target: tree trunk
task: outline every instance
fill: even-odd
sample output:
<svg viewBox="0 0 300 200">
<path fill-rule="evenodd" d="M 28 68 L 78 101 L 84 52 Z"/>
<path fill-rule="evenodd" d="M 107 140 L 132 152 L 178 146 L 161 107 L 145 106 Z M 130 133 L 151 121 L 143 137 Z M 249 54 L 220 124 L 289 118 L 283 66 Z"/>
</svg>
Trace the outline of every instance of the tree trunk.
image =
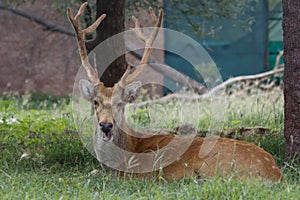
<svg viewBox="0 0 300 200">
<path fill-rule="evenodd" d="M 284 59 L 285 63 L 284 86 L 284 98 L 285 102 L 284 105 L 285 109 L 284 132 L 285 137 L 286 141 L 285 147 L 286 157 L 288 161 L 296 161 L 298 164 L 300 160 L 300 19 L 300 0 L 282 0 L 283 10 L 283 21 L 282 23 L 284 35 Z"/>
<path fill-rule="evenodd" d="M 123 32 L 125 29 L 125 0 L 97 0 L 97 12 L 96 17 L 98 18 L 101 14 L 106 13 L 107 15 L 105 20 L 101 23 L 97 29 L 95 38 L 93 40 L 86 43 L 89 52 L 95 48 L 99 44 L 108 38 L 116 34 Z M 127 65 L 124 53 L 121 57 L 114 55 L 114 49 L 117 52 L 125 52 L 125 44 L 124 40 L 119 40 L 117 41 L 110 41 L 107 46 L 101 48 L 103 49 L 102 54 L 103 57 L 111 56 L 112 58 L 119 57 L 113 61 L 109 66 L 101 66 L 101 60 L 100 63 L 99 68 L 107 67 L 103 74 L 101 69 L 98 69 L 98 72 L 102 75 L 100 79 L 105 85 L 110 87 L 114 85 L 115 83 L 119 81 L 125 70 Z"/>
</svg>

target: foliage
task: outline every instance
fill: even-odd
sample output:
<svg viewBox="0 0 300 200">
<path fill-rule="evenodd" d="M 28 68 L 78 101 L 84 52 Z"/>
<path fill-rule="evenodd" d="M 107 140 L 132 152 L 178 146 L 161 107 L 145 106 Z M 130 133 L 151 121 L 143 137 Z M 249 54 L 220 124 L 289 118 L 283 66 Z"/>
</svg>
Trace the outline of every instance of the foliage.
<svg viewBox="0 0 300 200">
<path fill-rule="evenodd" d="M 251 24 L 255 21 L 253 16 L 250 17 L 245 15 L 247 13 L 251 13 L 255 6 L 255 0 L 241 0 L 243 1 L 235 0 L 225 0 L 203 1 L 185 1 L 173 0 L 169 2 L 171 7 L 176 8 L 172 10 L 173 14 L 171 19 L 166 16 L 166 21 L 173 23 L 181 19 L 179 18 L 184 18 L 188 25 L 200 39 L 208 37 L 216 37 L 216 33 L 222 29 L 223 25 L 221 22 L 218 26 L 216 22 L 221 21 L 225 19 L 230 20 L 232 28 L 237 28 L 237 30 L 251 30 Z"/>
<path fill-rule="evenodd" d="M 230 25 L 234 28 L 237 28 L 237 30 L 251 30 L 251 26 L 254 21 L 254 16 L 246 16 L 245 13 L 251 13 L 256 6 L 257 0 L 233 0 L 214 0 L 210 1 L 202 0 L 184 0 L 186 1 L 178 0 L 168 0 L 163 3 L 173 10 L 166 10 L 166 12 L 173 13 L 170 15 L 165 15 L 164 19 L 172 28 L 178 24 L 178 20 L 188 24 L 186 24 L 180 28 L 185 27 L 182 31 L 186 31 L 186 29 L 190 29 L 201 39 L 202 39 L 208 36 L 214 36 L 218 31 L 222 29 L 222 24 L 216 25 L 211 25 L 215 22 L 223 20 L 231 20 L 232 24 Z M 157 9 L 162 6 L 161 1 L 144 1 L 128 0 L 127 3 L 128 10 L 133 10 L 136 8 L 144 8 L 149 6 L 153 6 Z M 179 27 L 175 28 L 178 29 Z"/>
<path fill-rule="evenodd" d="M 179 20 L 183 19 L 188 22 L 187 27 L 190 27 L 200 38 L 204 38 L 206 36 L 213 36 L 217 31 L 222 29 L 222 25 L 213 26 L 211 25 L 213 21 L 220 19 L 230 19 L 234 22 L 231 26 L 246 30 L 244 29 L 250 30 L 251 25 L 254 21 L 253 17 L 245 17 L 245 13 L 254 11 L 255 3 L 259 0 L 214 0 L 210 1 L 202 0 L 190 0 L 186 1 L 178 0 L 169 0 L 165 3 L 174 8 L 172 11 L 172 18 L 170 15 L 166 15 L 164 20 L 170 24 L 174 24 Z M 152 7 L 156 10 L 163 6 L 162 1 L 158 0 L 151 1 L 135 0 L 126 0 L 126 18 L 129 19 L 129 16 L 143 8 Z M 83 2 L 82 0 L 66 1 L 55 0 L 51 2 L 52 8 L 64 15 L 67 7 L 73 8 L 78 7 Z M 21 0 L 2 0 L 4 5 L 19 6 L 25 3 L 27 1 Z M 95 18 L 97 9 L 96 6 L 95 1 L 89 1 L 91 10 L 92 10 L 91 18 Z M 30 0 L 32 4 L 36 3 L 36 0 Z M 201 20 L 198 19 L 201 15 Z"/>
<path fill-rule="evenodd" d="M 49 96 L 42 100 L 32 99 L 37 96 L 26 95 L 23 98 L 19 97 L 3 97 L 0 101 L 0 144 L 0 152 L 9 152 L 8 154 L 4 154 L 5 163 L 14 161 L 16 159 L 22 159 L 22 156 L 30 159 L 37 167 L 45 167 L 50 164 L 64 164 L 64 165 L 84 163 L 85 157 L 88 153 L 88 151 L 84 149 L 81 141 L 77 133 L 70 113 L 67 108 L 70 101 L 69 98 L 56 98 L 52 96 Z M 15 165 L 7 164 L 7 169 L 12 167 Z M 60 113 L 63 109 L 66 112 Z"/>
<path fill-rule="evenodd" d="M 49 94 L 31 93 L 33 94 L 27 94 L 20 96 L 16 96 L 6 95 L 1 97 L 1 103 L 6 104 L 6 106 L 2 108 L 4 109 L 5 108 L 21 110 L 23 109 L 28 110 L 32 109 L 41 110 L 46 110 L 60 108 L 66 105 L 70 105 L 71 98 L 69 97 L 60 97 Z M 0 110 L 3 113 L 7 113 L 3 111 L 5 110 Z"/>
</svg>

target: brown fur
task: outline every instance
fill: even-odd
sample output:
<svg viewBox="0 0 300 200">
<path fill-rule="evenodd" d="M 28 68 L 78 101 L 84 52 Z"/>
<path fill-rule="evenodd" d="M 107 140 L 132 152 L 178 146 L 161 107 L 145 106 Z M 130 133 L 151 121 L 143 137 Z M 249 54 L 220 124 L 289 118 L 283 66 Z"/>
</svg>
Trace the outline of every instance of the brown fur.
<svg viewBox="0 0 300 200">
<path fill-rule="evenodd" d="M 193 140 L 187 150 L 175 161 L 169 165 L 163 168 L 162 172 L 164 178 L 169 181 L 181 179 L 187 176 L 205 176 L 210 177 L 218 175 L 230 175 L 234 174 L 238 178 L 260 178 L 273 181 L 279 181 L 283 180 L 283 176 L 274 159 L 270 154 L 257 146 L 248 142 L 225 138 L 207 138 L 197 137 L 193 138 L 187 137 L 178 137 L 168 134 L 162 134 L 142 133 L 136 132 L 130 128 L 125 121 L 121 125 L 121 130 L 119 126 L 113 129 L 113 134 L 118 134 L 121 140 L 125 141 L 125 146 L 115 141 L 118 146 L 121 146 L 125 149 L 134 153 L 142 153 L 159 151 L 168 145 L 174 138 L 176 141 L 175 147 L 178 146 L 187 145 L 189 141 Z M 116 84 L 113 89 L 118 91 L 111 93 L 111 88 L 101 88 L 95 98 L 110 98 L 112 105 L 122 103 L 121 111 L 118 111 L 118 115 L 124 115 L 124 106 L 126 103 L 120 101 L 123 89 Z M 106 110 L 105 108 L 96 114 L 99 120 L 103 118 L 103 115 L 107 115 L 106 118 L 111 118 L 113 110 Z M 139 174 L 138 177 L 147 178 L 152 177 L 158 174 L 158 172 L 152 173 Z M 202 147 L 206 147 L 204 150 L 204 157 L 201 157 L 200 151 Z M 212 147 L 209 152 L 205 153 L 205 149 Z M 131 135 L 138 135 L 141 137 L 135 137 Z M 173 153 L 176 154 L 176 147 Z M 109 122 L 111 122 L 115 124 L 114 120 Z M 118 102 L 114 102 L 117 98 Z"/>
</svg>

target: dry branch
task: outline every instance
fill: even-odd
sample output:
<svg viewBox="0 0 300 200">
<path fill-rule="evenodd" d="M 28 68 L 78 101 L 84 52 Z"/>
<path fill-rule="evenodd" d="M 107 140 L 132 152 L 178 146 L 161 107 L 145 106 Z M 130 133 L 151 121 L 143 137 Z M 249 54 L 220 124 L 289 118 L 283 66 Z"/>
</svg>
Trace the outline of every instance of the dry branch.
<svg viewBox="0 0 300 200">
<path fill-rule="evenodd" d="M 237 82 L 246 81 L 252 81 L 256 80 L 261 79 L 272 76 L 273 75 L 283 73 L 284 69 L 285 68 L 279 68 L 281 69 L 276 69 L 266 72 L 254 75 L 242 76 L 237 77 L 233 78 L 231 78 L 214 88 L 208 93 L 213 94 L 223 89 L 224 89 L 230 85 L 231 85 Z"/>
<path fill-rule="evenodd" d="M 149 63 L 150 67 L 160 74 L 169 79 L 181 85 L 186 86 L 188 82 L 188 87 L 191 87 L 195 93 L 199 94 L 199 95 L 203 94 L 207 92 L 207 88 L 205 86 L 186 75 L 180 72 L 176 71 L 171 67 L 165 64 L 163 68 L 161 66 L 157 60 L 152 56 L 151 55 L 149 59 L 150 65 Z M 138 59 L 141 59 L 143 54 L 143 50 L 135 50 L 138 48 L 131 44 L 130 45 L 126 45 L 126 50 L 128 51 L 134 56 Z"/>
<path fill-rule="evenodd" d="M 25 18 L 36 23 L 45 27 L 47 31 L 57 32 L 71 36 L 75 36 L 74 32 L 70 29 L 66 29 L 65 27 L 57 25 L 49 21 L 36 16 L 29 13 L 9 6 L 5 6 L 0 4 L 0 9 L 9 11 L 10 12 Z"/>
<path fill-rule="evenodd" d="M 146 130 L 149 131 L 157 132 L 157 134 L 164 133 L 168 132 L 167 133 L 175 135 L 183 136 L 192 135 L 196 132 L 196 136 L 199 137 L 207 137 L 210 135 L 218 136 L 224 138 L 228 138 L 241 139 L 246 136 L 247 137 L 254 137 L 258 138 L 263 135 L 270 134 L 279 134 L 275 132 L 274 133 L 271 129 L 264 127 L 259 126 L 251 127 L 244 127 L 234 128 L 227 130 L 222 131 L 214 130 L 196 130 L 192 124 L 186 124 L 178 126 L 172 129 L 163 129 L 158 131 L 156 130 Z"/>
<path fill-rule="evenodd" d="M 226 88 L 231 85 L 238 82 L 251 80 L 251 81 L 259 79 L 267 78 L 277 74 L 283 73 L 284 69 L 285 68 L 280 68 L 274 70 L 254 75 L 245 76 L 241 76 L 229 79 L 221 84 L 217 86 L 208 92 L 201 95 L 195 94 L 186 94 L 176 93 L 165 96 L 159 99 L 154 100 L 150 100 L 135 104 L 134 107 L 144 107 L 154 103 L 165 103 L 174 100 L 182 100 L 197 101 L 205 99 L 207 99 L 218 96 L 220 93 L 225 92 Z M 266 88 L 264 89 L 269 89 L 269 86 L 273 84 L 271 83 L 270 85 L 264 86 L 262 86 Z M 246 86 L 245 90 L 249 89 Z"/>
<path fill-rule="evenodd" d="M 276 59 L 274 67 L 274 70 L 279 68 L 280 66 L 280 60 L 283 55 L 284 52 L 282 51 L 280 51 L 277 56 Z"/>
</svg>

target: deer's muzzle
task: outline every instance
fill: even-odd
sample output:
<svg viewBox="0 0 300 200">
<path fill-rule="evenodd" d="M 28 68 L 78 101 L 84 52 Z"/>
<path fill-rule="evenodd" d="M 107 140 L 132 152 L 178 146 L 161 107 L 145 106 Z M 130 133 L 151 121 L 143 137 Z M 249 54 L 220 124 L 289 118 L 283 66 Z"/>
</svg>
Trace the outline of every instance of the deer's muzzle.
<svg viewBox="0 0 300 200">
<path fill-rule="evenodd" d="M 111 131 L 113 127 L 113 124 L 112 123 L 108 123 L 100 122 L 99 124 L 102 131 L 104 133 L 103 138 L 104 141 L 107 141 L 112 139 L 112 135 Z"/>
</svg>

